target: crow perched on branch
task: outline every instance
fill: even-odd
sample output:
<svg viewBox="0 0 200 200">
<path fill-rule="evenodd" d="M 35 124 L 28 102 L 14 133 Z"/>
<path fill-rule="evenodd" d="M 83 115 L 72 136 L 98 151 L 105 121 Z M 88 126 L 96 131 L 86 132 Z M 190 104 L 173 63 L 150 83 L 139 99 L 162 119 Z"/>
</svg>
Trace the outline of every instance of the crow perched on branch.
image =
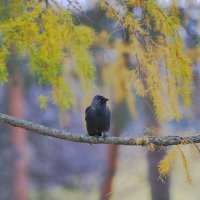
<svg viewBox="0 0 200 200">
<path fill-rule="evenodd" d="M 107 103 L 108 99 L 100 95 L 95 95 L 90 106 L 86 108 L 85 113 L 85 117 L 88 134 L 91 136 L 101 136 L 105 137 L 105 132 L 109 131 L 110 125 L 110 112 L 107 106 L 106 105 L 106 101 Z"/>
</svg>

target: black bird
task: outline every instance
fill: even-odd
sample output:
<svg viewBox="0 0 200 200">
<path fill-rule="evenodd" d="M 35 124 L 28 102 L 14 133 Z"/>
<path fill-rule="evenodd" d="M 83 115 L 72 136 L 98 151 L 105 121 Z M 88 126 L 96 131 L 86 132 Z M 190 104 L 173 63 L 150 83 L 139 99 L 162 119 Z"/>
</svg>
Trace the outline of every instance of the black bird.
<svg viewBox="0 0 200 200">
<path fill-rule="evenodd" d="M 109 109 L 106 105 L 106 103 L 108 100 L 108 99 L 102 96 L 98 95 L 94 96 L 94 97 L 90 106 L 86 108 L 85 113 L 85 117 L 88 134 L 91 136 L 101 136 L 105 137 L 105 132 L 109 131 L 110 125 L 110 113 Z"/>
</svg>

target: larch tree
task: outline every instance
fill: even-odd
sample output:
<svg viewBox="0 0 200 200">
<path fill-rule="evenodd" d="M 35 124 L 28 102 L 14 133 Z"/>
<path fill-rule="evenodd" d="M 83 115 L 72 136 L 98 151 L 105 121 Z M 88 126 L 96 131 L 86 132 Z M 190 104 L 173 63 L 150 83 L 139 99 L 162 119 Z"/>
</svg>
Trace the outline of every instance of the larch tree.
<svg viewBox="0 0 200 200">
<path fill-rule="evenodd" d="M 123 40 L 118 40 L 113 44 L 109 44 L 108 40 L 112 36 L 105 32 L 98 33 L 94 31 L 92 27 L 83 24 L 68 10 L 53 0 L 30 0 L 26 1 L 20 0 L 3 0 L 0 4 L 0 82 L 5 83 L 12 80 L 12 73 L 8 70 L 9 66 L 9 61 L 14 55 L 16 60 L 28 59 L 29 65 L 29 73 L 38 80 L 38 84 L 51 86 L 51 93 L 47 96 L 41 95 L 39 98 L 41 107 L 45 109 L 50 101 L 56 104 L 61 110 L 69 108 L 75 101 L 73 90 L 68 84 L 68 79 L 70 74 L 63 73 L 66 68 L 72 70 L 80 82 L 80 87 L 85 90 L 91 87 L 95 82 L 95 67 L 92 60 L 91 51 L 91 47 L 95 45 L 105 50 L 114 50 L 117 56 L 115 60 L 111 63 L 105 63 L 104 68 L 102 65 L 102 78 L 106 91 L 112 98 L 116 106 L 122 102 L 127 102 L 128 107 L 132 116 L 135 117 L 137 112 L 135 104 L 135 97 L 138 95 L 151 103 L 157 121 L 165 121 L 173 119 L 179 120 L 181 117 L 181 105 L 188 106 L 191 104 L 192 85 L 193 76 L 192 71 L 192 62 L 184 47 L 184 43 L 179 33 L 179 28 L 181 25 L 179 10 L 175 0 L 167 9 L 163 9 L 155 0 L 137 0 L 117 1 L 99 0 L 101 9 L 105 12 L 107 17 L 111 19 L 119 26 L 127 32 L 129 39 L 127 43 Z M 1 114 L 0 119 L 1 123 L 7 123 L 13 126 L 17 126 L 40 134 L 47 135 L 76 142 L 136 145 L 146 146 L 153 151 L 156 146 L 178 145 L 177 147 L 170 151 L 159 164 L 158 169 L 162 178 L 168 174 L 175 156 L 178 155 L 183 159 L 183 165 L 187 175 L 187 179 L 191 182 L 186 159 L 180 145 L 189 143 L 197 147 L 194 143 L 200 143 L 200 136 L 176 137 L 177 136 L 162 137 L 155 135 L 151 136 L 154 131 L 148 130 L 149 135 L 142 138 L 109 137 L 105 139 L 99 138 L 92 138 L 88 136 L 75 136 L 67 131 L 60 131 L 29 122 L 21 120 Z M 78 1 L 73 2 L 65 0 L 72 6 L 74 10 L 82 12 Z M 129 68 L 126 56 L 127 55 L 136 61 L 134 67 Z M 139 16 L 133 10 L 139 10 Z M 18 115 L 13 112 L 10 112 L 11 115 Z M 132 10 L 128 9 L 131 6 Z"/>
<path fill-rule="evenodd" d="M 24 1 L 13 0 L 9 1 L 0 1 L 0 30 L 1 34 L 0 39 L 0 82 L 3 83 L 8 80 L 8 113 L 17 117 L 24 118 L 24 109 L 22 63 L 21 61 L 27 58 L 30 64 L 29 72 L 37 78 L 40 85 L 51 85 L 52 91 L 49 97 L 41 95 L 39 98 L 41 105 L 44 109 L 47 106 L 48 98 L 62 109 L 68 108 L 73 102 L 72 94 L 63 75 L 62 65 L 68 59 L 73 58 L 76 73 L 82 83 L 83 87 L 89 84 L 93 79 L 94 68 L 89 53 L 89 48 L 93 41 L 95 35 L 92 29 L 83 25 L 77 25 L 74 21 L 71 13 L 60 8 L 50 5 L 48 1 Z M 11 139 L 15 152 L 18 155 L 13 166 L 13 198 L 17 200 L 24 200 L 28 199 L 27 182 L 27 148 L 26 135 L 24 129 L 14 128 L 11 129 Z"/>
</svg>

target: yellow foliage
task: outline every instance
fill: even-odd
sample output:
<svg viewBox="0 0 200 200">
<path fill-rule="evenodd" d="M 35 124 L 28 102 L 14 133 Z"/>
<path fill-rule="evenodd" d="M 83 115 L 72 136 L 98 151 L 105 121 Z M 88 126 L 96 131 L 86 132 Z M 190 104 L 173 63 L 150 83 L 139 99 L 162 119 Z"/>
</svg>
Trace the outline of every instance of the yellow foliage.
<svg viewBox="0 0 200 200">
<path fill-rule="evenodd" d="M 45 7 L 44 2 L 27 1 L 29 2 L 11 0 L 13 1 L 9 1 L 9 10 L 13 12 L 0 23 L 0 31 L 2 35 L 0 46 L 0 81 L 4 83 L 7 79 L 7 71 L 5 66 L 7 58 L 11 49 L 15 49 L 20 56 L 28 56 L 31 66 L 30 70 L 32 74 L 37 76 L 40 84 L 48 84 L 52 86 L 52 98 L 56 104 L 60 105 L 62 109 L 64 108 L 68 108 L 72 102 L 71 96 L 69 99 L 61 99 L 69 97 L 69 90 L 67 87 L 65 82 L 61 80 L 60 75 L 63 71 L 61 69 L 66 59 L 74 59 L 74 70 L 80 78 L 82 82 L 80 83 L 84 86 L 91 84 L 94 79 L 94 73 L 95 69 L 89 52 L 95 38 L 95 32 L 90 28 L 83 25 L 75 25 L 71 13 L 61 8 L 57 10 L 52 6 Z M 0 17 L 6 12 L 6 10 L 0 9 Z M 43 104 L 40 104 L 44 106 L 44 98 L 42 98 Z M 58 97 L 54 96 L 58 93 Z"/>
<path fill-rule="evenodd" d="M 162 120 L 165 116 L 163 115 L 165 114 L 163 109 L 165 109 L 165 101 L 162 94 L 162 83 L 159 74 L 158 64 L 156 62 L 154 63 L 147 63 L 146 66 L 147 76 L 146 81 L 148 85 L 148 87 L 152 100 L 155 110 L 154 110 L 158 118 Z"/>
<path fill-rule="evenodd" d="M 8 75 L 6 67 L 6 60 L 8 56 L 9 53 L 6 47 L 0 46 L 0 83 L 3 83 L 7 81 Z"/>
<path fill-rule="evenodd" d="M 47 107 L 48 100 L 48 96 L 46 96 L 40 95 L 39 97 L 40 107 L 44 109 L 48 108 Z"/>
<path fill-rule="evenodd" d="M 200 149 L 198 145 L 196 144 L 191 144 L 189 145 L 190 147 L 191 152 L 196 154 L 197 152 L 199 154 L 200 153 Z"/>
<path fill-rule="evenodd" d="M 117 15 L 119 19 L 119 15 L 115 12 L 115 9 L 111 6 L 109 6 L 106 13 L 106 16 L 111 18 L 115 18 Z"/>
<path fill-rule="evenodd" d="M 86 88 L 87 88 L 90 83 L 94 80 L 94 76 L 93 75 L 95 71 L 95 67 L 93 65 L 91 57 L 89 53 L 89 48 L 92 44 L 94 41 L 95 35 L 93 31 L 89 28 L 85 26 L 78 26 L 72 35 L 73 41 L 73 45 L 71 50 L 73 59 L 74 59 L 75 63 L 75 69 L 80 79 Z"/>
<path fill-rule="evenodd" d="M 142 97 L 146 97 L 144 96 L 148 93 L 147 92 L 144 87 L 143 83 L 141 79 L 139 79 L 135 82 L 135 86 L 137 94 Z"/>
<path fill-rule="evenodd" d="M 158 170 L 161 176 L 162 177 L 166 177 L 169 173 L 171 168 L 171 164 L 169 160 L 169 159 L 166 158 L 166 159 L 161 160 L 158 165 Z"/>
<path fill-rule="evenodd" d="M 146 33 L 146 31 L 142 28 L 140 23 L 139 20 L 140 19 L 134 18 L 133 14 L 128 12 L 124 20 L 124 22 L 123 26 L 129 30 L 130 32 L 134 32 L 136 29 L 140 34 L 145 35 Z"/>
<path fill-rule="evenodd" d="M 139 145 L 143 144 L 142 143 L 142 138 L 138 138 L 135 142 L 134 144 Z"/>
<path fill-rule="evenodd" d="M 106 8 L 106 0 L 101 0 L 100 3 L 101 8 L 104 9 Z"/>
<path fill-rule="evenodd" d="M 134 76 L 130 77 L 130 71 L 126 65 L 126 63 L 125 59 L 123 55 L 130 50 L 130 47 L 125 45 L 121 43 L 117 43 L 115 48 L 116 48 L 117 53 L 116 58 L 117 56 L 116 62 L 105 67 L 102 74 L 104 83 L 109 89 L 110 96 L 111 95 L 114 99 L 114 103 L 118 104 L 125 100 L 127 103 L 131 115 L 134 119 L 136 116 L 135 98 L 134 96 L 132 82 L 133 77 Z"/>
<path fill-rule="evenodd" d="M 107 32 L 105 31 L 101 31 L 97 36 L 96 34 L 96 38 L 95 43 L 99 46 L 103 48 L 107 48 L 108 44 L 109 37 Z"/>
<path fill-rule="evenodd" d="M 136 6 L 136 7 L 141 5 L 142 3 L 142 1 L 140 0 L 128 0 L 127 3 L 128 6 Z"/>
<path fill-rule="evenodd" d="M 185 52 L 183 42 L 178 35 L 179 20 L 178 16 L 179 12 L 174 1 L 169 10 L 162 10 L 154 0 L 144 1 L 137 0 L 119 1 L 115 4 L 111 4 L 106 0 L 101 0 L 101 8 L 106 10 L 106 15 L 113 19 L 125 29 L 129 36 L 129 43 L 125 45 L 122 41 L 111 47 L 114 48 L 117 55 L 114 61 L 103 69 L 103 78 L 114 97 L 116 103 L 126 101 L 133 117 L 136 115 L 135 100 L 134 93 L 151 100 L 157 117 L 160 120 L 176 118 L 177 120 L 181 118 L 180 109 L 180 98 L 186 106 L 191 104 L 192 82 L 192 71 L 191 62 L 188 56 Z M 71 67 L 80 81 L 82 88 L 86 88 L 94 82 L 94 77 L 95 69 L 90 52 L 90 48 L 94 42 L 104 48 L 109 48 L 105 43 L 107 35 L 105 32 L 99 34 L 99 42 L 95 32 L 88 26 L 75 24 L 71 13 L 61 8 L 56 9 L 52 5 L 46 6 L 44 1 L 31 1 L 13 0 L 8 2 L 8 4 L 0 3 L 0 30 L 1 34 L 0 49 L 0 82 L 6 82 L 8 74 L 5 65 L 11 49 L 15 49 L 20 56 L 28 56 L 31 66 L 30 70 L 33 75 L 37 76 L 40 84 L 48 84 L 52 86 L 52 94 L 60 94 L 63 89 L 63 93 L 69 90 L 67 86 L 62 88 L 54 85 L 60 85 L 58 80 L 62 73 L 62 68 L 67 59 L 73 61 L 73 66 L 67 66 Z M 129 70 L 123 57 L 123 52 L 128 53 L 131 57 L 137 61 L 136 68 Z M 134 14 L 128 11 L 127 6 L 135 8 L 140 7 L 147 12 L 140 17 L 135 18 Z M 70 107 L 61 101 L 61 98 L 55 99 L 54 95 L 54 102 L 65 107 Z M 120 3 L 121 9 L 117 8 Z M 59 88 L 59 92 L 54 90 Z"/>
<path fill-rule="evenodd" d="M 188 162 L 181 148 L 178 146 L 181 157 L 182 162 L 183 166 L 183 167 L 185 171 L 186 178 L 189 184 L 192 185 L 193 183 L 193 181 L 191 177 L 189 167 Z"/>
<path fill-rule="evenodd" d="M 156 1 L 152 0 L 146 1 L 132 0 L 124 2 L 118 2 L 124 9 L 124 13 L 120 15 L 118 11 L 117 12 L 118 6 L 110 6 L 109 1 L 103 0 L 103 7 L 111 18 L 113 18 L 128 32 L 129 40 L 128 46 L 130 46 L 129 53 L 137 62 L 137 68 L 128 72 L 132 78 L 131 79 L 131 83 L 135 88 L 135 90 L 138 95 L 149 99 L 154 108 L 155 114 L 159 120 L 168 120 L 174 118 L 178 121 L 181 117 L 180 108 L 180 98 L 186 106 L 191 105 L 192 81 L 192 71 L 191 60 L 184 50 L 184 45 L 178 34 L 178 29 L 180 24 L 179 17 L 179 11 L 174 0 L 172 3 L 171 7 L 167 10 L 160 8 Z M 141 16 L 136 18 L 133 14 L 127 11 L 126 6 L 135 8 L 140 7 L 146 11 Z M 122 90 L 118 89 L 118 91 L 114 92 L 118 98 L 122 96 Z M 115 66 L 121 65 L 119 59 L 116 59 L 112 65 Z M 120 74 L 122 74 L 119 69 L 118 70 Z"/>
<path fill-rule="evenodd" d="M 63 77 L 58 77 L 60 78 L 54 79 L 52 85 L 53 83 L 52 97 L 53 103 L 59 106 L 61 109 L 62 110 L 69 108 L 69 106 L 73 104 L 74 102 L 74 98 L 73 100 L 71 92 L 67 86 L 67 85 Z"/>
<path fill-rule="evenodd" d="M 165 178 L 169 173 L 172 167 L 173 162 L 175 162 L 177 155 L 177 149 L 176 147 L 169 150 L 169 151 L 160 162 L 159 161 L 157 168 L 158 166 L 158 171 L 161 177 L 162 179 L 162 177 Z"/>
<path fill-rule="evenodd" d="M 188 183 L 192 185 L 193 182 L 191 177 L 189 167 L 188 162 L 180 146 L 178 144 L 178 146 L 171 149 L 168 152 L 164 157 L 158 164 L 158 170 L 161 179 L 166 177 L 169 173 L 171 169 L 173 164 L 179 157 L 182 162 L 183 168 L 185 172 L 186 178 L 188 182 Z"/>
<path fill-rule="evenodd" d="M 174 4 L 173 3 L 173 8 L 169 14 L 165 12 L 157 5 L 155 1 L 151 0 L 150 1 L 146 1 L 145 6 L 149 15 L 151 16 L 153 21 L 155 24 L 155 30 L 160 32 L 167 36 L 169 35 L 172 36 L 174 35 L 180 23 L 178 18 L 177 15 L 178 14 L 175 10 Z"/>
<path fill-rule="evenodd" d="M 179 97 L 178 93 L 178 89 L 176 85 L 176 81 L 175 77 L 171 75 L 170 77 L 167 73 L 167 90 L 168 98 L 170 105 L 168 111 L 169 109 L 169 113 L 172 117 L 173 115 L 177 121 L 178 120 L 180 119 L 180 109 L 178 95 Z"/>
</svg>

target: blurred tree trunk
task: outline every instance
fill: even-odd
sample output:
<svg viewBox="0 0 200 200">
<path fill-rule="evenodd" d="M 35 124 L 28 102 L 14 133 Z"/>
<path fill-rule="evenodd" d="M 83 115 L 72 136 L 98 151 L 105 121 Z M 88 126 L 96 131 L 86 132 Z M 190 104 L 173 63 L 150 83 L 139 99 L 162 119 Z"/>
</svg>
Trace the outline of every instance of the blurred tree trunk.
<svg viewBox="0 0 200 200">
<path fill-rule="evenodd" d="M 159 179 L 159 176 L 157 166 L 158 163 L 163 157 L 166 153 L 165 150 L 158 147 L 156 147 L 154 151 L 149 151 L 147 152 L 148 170 L 148 174 L 151 190 L 151 199 L 154 200 L 169 200 L 170 198 L 169 191 L 169 187 L 170 183 L 169 176 L 165 179 L 165 183 L 161 183 L 163 182 Z M 156 120 L 156 116 L 152 112 L 148 106 L 148 105 L 146 105 L 145 114 L 146 117 L 145 122 L 146 127 L 150 128 L 152 127 L 157 131 L 152 131 L 155 132 L 154 136 L 159 136 L 161 135 L 160 130 L 160 125 L 158 121 Z M 151 101 L 151 100 L 148 99 L 149 105 L 153 106 L 151 105 L 153 105 Z"/>
<path fill-rule="evenodd" d="M 101 198 L 99 199 L 104 200 L 105 200 L 109 199 L 112 195 L 112 183 L 116 170 L 117 166 L 118 150 L 119 145 L 109 145 L 108 148 L 108 155 L 107 166 L 105 175 L 104 180 L 102 185 Z"/>
<path fill-rule="evenodd" d="M 10 129 L 11 133 L 11 140 L 13 147 L 14 155 L 13 178 L 13 199 L 16 200 L 27 200 L 28 198 L 27 187 L 27 162 L 28 164 L 27 157 L 27 140 L 25 132 L 25 130 L 20 128 L 11 127 Z M 24 97 L 23 78 L 19 68 L 20 64 L 15 53 L 12 54 L 8 62 L 9 75 L 8 88 L 8 112 L 11 116 L 15 116 L 20 118 L 24 118 Z"/>
<path fill-rule="evenodd" d="M 152 200 L 168 200 L 170 199 L 169 192 L 169 187 L 170 181 L 169 183 L 169 178 L 166 178 L 165 183 L 162 183 L 160 179 L 159 181 L 159 176 L 158 172 L 157 167 L 158 162 L 162 159 L 165 154 L 165 151 L 158 148 L 156 148 L 154 152 L 150 151 L 147 153 L 148 165 L 148 170 L 149 180 L 151 188 L 151 194 Z"/>
<path fill-rule="evenodd" d="M 107 160 L 107 162 L 105 170 L 105 174 L 101 190 L 100 200 L 106 200 L 111 199 L 112 195 L 112 184 L 113 180 L 116 170 L 117 166 L 118 154 L 119 145 L 108 145 Z M 129 119 L 127 118 L 130 116 L 128 116 L 127 112 L 128 112 L 125 101 L 120 103 L 120 104 L 115 105 L 113 109 L 112 110 L 112 121 L 113 127 L 111 135 L 114 136 L 119 136 L 121 132 L 121 131 Z M 127 115 L 128 117 L 126 118 Z"/>
</svg>

